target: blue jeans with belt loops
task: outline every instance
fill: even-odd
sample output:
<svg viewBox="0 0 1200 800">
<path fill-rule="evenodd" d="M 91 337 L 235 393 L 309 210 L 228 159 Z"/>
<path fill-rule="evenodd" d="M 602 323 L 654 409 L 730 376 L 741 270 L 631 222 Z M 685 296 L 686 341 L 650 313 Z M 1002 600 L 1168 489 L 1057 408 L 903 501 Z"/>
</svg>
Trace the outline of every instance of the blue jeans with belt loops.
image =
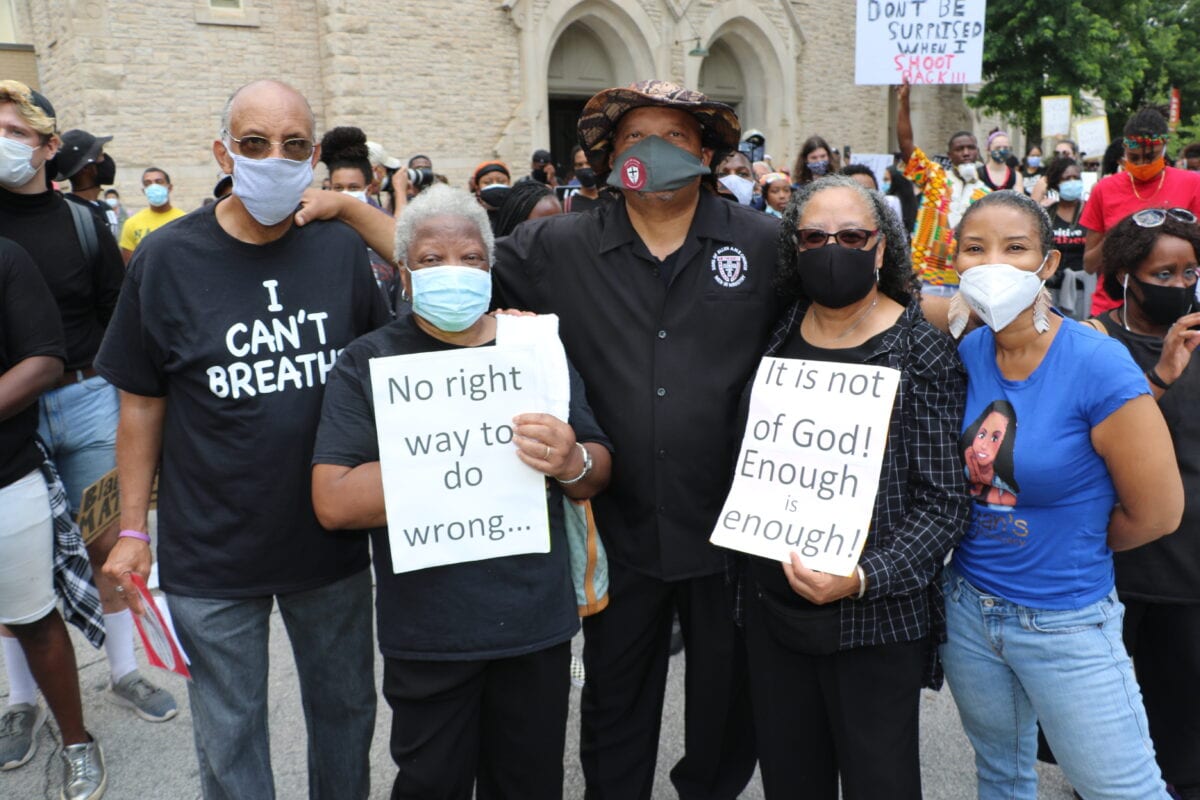
<svg viewBox="0 0 1200 800">
<path fill-rule="evenodd" d="M 951 567 L 945 571 L 948 641 L 940 647 L 946 675 L 965 729 L 975 751 L 979 800 L 1037 800 L 1036 726 L 1039 721 L 1067 780 L 1086 800 L 1170 800 L 1155 759 L 1141 693 L 1122 640 L 1123 607 L 1114 590 L 1096 602 L 1075 610 L 1043 610 L 1026 607 L 979 591 Z"/>
</svg>

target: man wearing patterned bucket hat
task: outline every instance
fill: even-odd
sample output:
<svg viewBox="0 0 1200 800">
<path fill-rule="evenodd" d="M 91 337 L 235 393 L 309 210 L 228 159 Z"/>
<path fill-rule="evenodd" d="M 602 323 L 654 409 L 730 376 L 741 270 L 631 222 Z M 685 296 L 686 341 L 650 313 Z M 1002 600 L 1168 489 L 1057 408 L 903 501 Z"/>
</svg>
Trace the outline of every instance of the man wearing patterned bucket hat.
<svg viewBox="0 0 1200 800">
<path fill-rule="evenodd" d="M 652 797 L 672 619 L 678 609 L 687 649 L 685 754 L 670 775 L 681 799 L 728 800 L 736 798 L 752 776 L 756 757 L 741 633 L 735 622 L 735 588 L 725 552 L 708 543 L 725 496 L 739 443 L 738 404 L 780 311 L 773 286 L 779 223 L 768 216 L 715 196 L 709 165 L 715 149 L 736 150 L 741 126 L 732 108 L 675 84 L 655 79 L 601 92 L 587 103 L 578 124 L 579 142 L 598 178 L 617 190 L 617 199 L 584 212 L 526 222 L 497 243 L 492 275 L 495 305 L 560 315 L 560 337 L 584 381 L 595 415 L 615 445 L 612 485 L 592 502 L 610 562 L 609 608 L 584 620 L 586 680 L 582 702 L 581 757 L 589 800 L 639 800 Z M 355 227 L 372 248 L 389 248 L 395 221 L 361 203 L 344 202 L 329 192 L 310 192 L 296 222 L 335 216 Z"/>
<path fill-rule="evenodd" d="M 579 141 L 598 178 L 619 192 L 620 198 L 595 210 L 524 225 L 500 242 L 493 272 L 498 304 L 560 315 L 560 336 L 584 378 L 598 419 L 615 444 L 613 485 L 592 501 L 612 569 L 609 608 L 584 620 L 586 682 L 583 690 L 581 756 L 589 798 L 650 798 L 653 786 L 672 617 L 678 610 L 687 650 L 685 754 L 670 774 L 680 798 L 735 798 L 751 778 L 755 757 L 740 633 L 734 622 L 734 594 L 725 553 L 708 542 L 728 486 L 729 468 L 736 456 L 738 397 L 757 364 L 777 310 L 772 284 L 778 223 L 765 215 L 719 198 L 707 188 L 713 151 L 737 149 L 741 124 L 731 108 L 671 82 L 653 80 L 600 92 L 587 103 L 578 123 Z"/>
</svg>

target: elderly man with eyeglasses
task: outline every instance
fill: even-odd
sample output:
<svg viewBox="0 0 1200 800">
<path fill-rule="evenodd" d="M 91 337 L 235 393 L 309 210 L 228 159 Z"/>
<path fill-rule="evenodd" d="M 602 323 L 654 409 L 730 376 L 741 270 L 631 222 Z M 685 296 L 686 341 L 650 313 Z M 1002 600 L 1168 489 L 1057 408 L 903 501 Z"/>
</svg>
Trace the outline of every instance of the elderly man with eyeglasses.
<svg viewBox="0 0 1200 800">
<path fill-rule="evenodd" d="M 155 470 L 161 461 L 158 499 L 160 579 L 193 675 L 189 690 L 203 797 L 207 799 L 274 798 L 267 728 L 268 629 L 270 612 L 277 602 L 292 644 L 308 733 L 310 798 L 366 798 L 369 791 L 369 751 L 375 716 L 371 590 L 366 539 L 324 532 L 312 511 L 309 470 L 325 380 L 342 347 L 389 320 L 359 237 L 339 222 L 297 228 L 291 221 L 319 154 L 311 109 L 302 95 L 280 82 L 258 81 L 240 88 L 227 102 L 213 151 L 221 170 L 232 175 L 233 194 L 146 237 L 135 253 L 96 366 L 122 392 L 117 454 L 122 499 L 120 539 L 103 570 L 121 585 L 135 612 L 141 610 L 130 574 L 148 575 L 152 561 L 145 524 Z"/>
</svg>

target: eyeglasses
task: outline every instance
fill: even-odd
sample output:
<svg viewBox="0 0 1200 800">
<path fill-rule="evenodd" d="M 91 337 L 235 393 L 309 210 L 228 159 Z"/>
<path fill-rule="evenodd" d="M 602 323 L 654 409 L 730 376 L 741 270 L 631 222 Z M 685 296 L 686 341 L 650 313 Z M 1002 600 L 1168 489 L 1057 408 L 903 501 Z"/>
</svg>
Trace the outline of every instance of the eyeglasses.
<svg viewBox="0 0 1200 800">
<path fill-rule="evenodd" d="M 797 229 L 797 236 L 801 250 L 815 249 L 828 245 L 830 239 L 835 240 L 841 246 L 852 249 L 863 249 L 871 237 L 879 233 L 878 229 L 872 230 L 853 228 L 844 229 L 831 233 L 815 228 Z"/>
<path fill-rule="evenodd" d="M 1133 222 L 1140 227 L 1149 228 L 1161 226 L 1168 217 L 1182 223 L 1194 225 L 1197 221 L 1197 216 L 1187 209 L 1178 207 L 1169 209 L 1151 208 L 1141 210 L 1132 215 Z"/>
<path fill-rule="evenodd" d="M 311 157 L 315 146 L 312 140 L 300 138 L 289 139 L 281 142 L 272 141 L 264 137 L 253 135 L 238 138 L 233 136 L 229 131 L 225 131 L 225 137 L 238 144 L 243 156 L 253 159 L 262 159 L 271 155 L 272 145 L 279 144 L 285 159 L 296 161 L 304 161 Z"/>
</svg>

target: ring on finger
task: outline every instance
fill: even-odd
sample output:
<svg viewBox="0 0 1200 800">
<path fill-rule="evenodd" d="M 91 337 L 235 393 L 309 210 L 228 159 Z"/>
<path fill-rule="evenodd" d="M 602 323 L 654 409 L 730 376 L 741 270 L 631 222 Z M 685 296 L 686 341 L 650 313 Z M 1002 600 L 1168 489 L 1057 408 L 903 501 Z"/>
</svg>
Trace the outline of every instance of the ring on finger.
<svg viewBox="0 0 1200 800">
<path fill-rule="evenodd" d="M 544 460 L 549 460 L 552 452 L 550 445 L 546 445 L 546 450 Z"/>
</svg>

